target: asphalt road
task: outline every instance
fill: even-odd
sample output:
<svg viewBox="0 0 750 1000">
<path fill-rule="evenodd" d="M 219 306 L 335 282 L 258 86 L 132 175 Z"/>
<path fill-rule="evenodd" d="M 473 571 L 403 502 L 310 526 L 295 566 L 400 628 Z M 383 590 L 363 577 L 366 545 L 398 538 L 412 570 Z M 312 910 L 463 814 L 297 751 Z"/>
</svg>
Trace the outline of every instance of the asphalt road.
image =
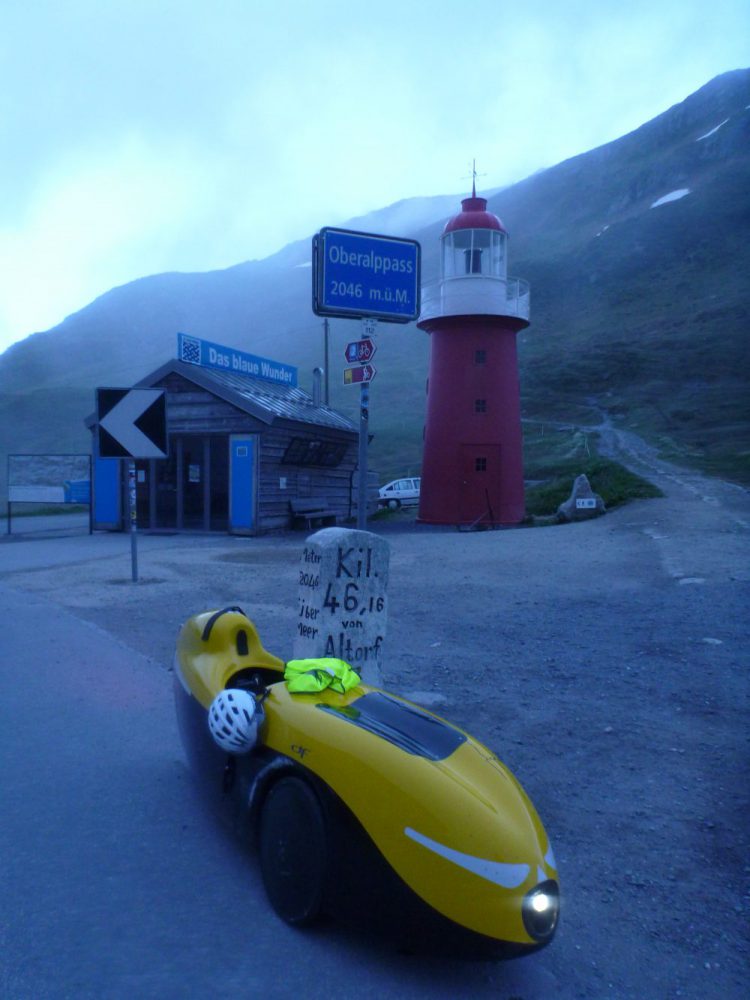
<svg viewBox="0 0 750 1000">
<path fill-rule="evenodd" d="M 558 936 L 548 949 L 522 960 L 499 964 L 410 956 L 333 923 L 303 934 L 285 927 L 267 907 L 256 862 L 203 807 L 183 762 L 172 711 L 170 663 L 176 630 L 195 611 L 239 602 L 255 620 L 267 646 L 284 656 L 293 636 L 300 534 L 257 539 L 142 535 L 139 544 L 140 583 L 131 583 L 128 539 L 118 534 L 0 541 L 0 603 L 4 612 L 0 690 L 2 768 L 0 992 L 9 998 L 242 997 L 402 997 L 593 998 L 744 998 L 748 971 L 748 593 L 750 589 L 750 499 L 745 491 L 665 466 L 636 444 L 628 455 L 667 491 L 666 499 L 639 502 L 582 525 L 466 534 L 420 528 L 406 514 L 381 529 L 391 544 L 390 614 L 384 686 L 432 705 L 495 749 L 525 785 L 550 833 L 560 867 L 564 907 Z"/>
</svg>

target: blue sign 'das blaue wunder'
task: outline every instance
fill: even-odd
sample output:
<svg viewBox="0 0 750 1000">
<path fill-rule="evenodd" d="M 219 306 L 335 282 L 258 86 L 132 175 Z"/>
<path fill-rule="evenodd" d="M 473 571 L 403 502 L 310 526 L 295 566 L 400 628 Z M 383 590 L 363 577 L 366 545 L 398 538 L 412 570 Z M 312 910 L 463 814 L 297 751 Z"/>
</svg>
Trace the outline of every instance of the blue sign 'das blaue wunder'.
<svg viewBox="0 0 750 1000">
<path fill-rule="evenodd" d="M 258 378 L 292 387 L 297 387 L 297 367 L 250 354 L 228 347 L 210 342 L 178 332 L 178 360 L 231 373 Z"/>
</svg>

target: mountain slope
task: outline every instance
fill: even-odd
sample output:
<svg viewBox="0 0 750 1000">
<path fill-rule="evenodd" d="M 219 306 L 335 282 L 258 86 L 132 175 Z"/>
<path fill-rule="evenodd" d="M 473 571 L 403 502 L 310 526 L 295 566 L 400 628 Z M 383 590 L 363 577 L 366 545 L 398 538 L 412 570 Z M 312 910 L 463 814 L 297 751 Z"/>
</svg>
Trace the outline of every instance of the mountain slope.
<svg viewBox="0 0 750 1000">
<path fill-rule="evenodd" d="M 511 234 L 510 271 L 532 282 L 532 326 L 519 338 L 524 416 L 550 421 L 597 422 L 603 410 L 682 460 L 750 482 L 750 430 L 747 339 L 750 290 L 750 69 L 723 75 L 629 135 L 539 173 L 489 196 L 489 207 L 500 216 Z M 81 417 L 92 409 L 96 385 L 128 385 L 174 354 L 177 330 L 299 365 L 302 386 L 309 385 L 311 368 L 322 363 L 322 322 L 311 313 L 310 240 L 301 240 L 265 259 L 206 274 L 156 274 L 109 291 L 50 331 L 33 335 L 0 355 L 0 451 L 84 450 L 88 448 Z M 373 463 L 383 474 L 418 471 L 429 338 L 414 327 L 381 325 L 372 397 Z M 343 225 L 348 228 L 410 236 L 422 242 L 424 282 L 437 278 L 439 238 L 446 218 L 459 208 L 459 197 L 407 200 Z M 360 332 L 355 321 L 331 321 L 331 404 L 352 413 L 357 397 L 340 385 L 344 343 Z"/>
</svg>

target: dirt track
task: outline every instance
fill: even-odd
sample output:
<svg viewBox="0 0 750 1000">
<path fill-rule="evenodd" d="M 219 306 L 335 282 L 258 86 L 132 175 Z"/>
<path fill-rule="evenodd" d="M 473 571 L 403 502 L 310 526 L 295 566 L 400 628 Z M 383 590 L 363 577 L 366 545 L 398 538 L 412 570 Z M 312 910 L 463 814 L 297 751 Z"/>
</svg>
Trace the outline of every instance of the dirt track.
<svg viewBox="0 0 750 1000">
<path fill-rule="evenodd" d="M 628 462 L 664 488 L 666 499 L 638 502 L 595 521 L 562 527 L 463 534 L 417 527 L 407 514 L 378 529 L 391 541 L 390 617 L 385 660 L 385 686 L 428 704 L 490 745 L 516 772 L 543 816 L 560 865 L 564 907 L 559 936 L 548 950 L 527 960 L 529 998 L 744 997 L 748 967 L 748 642 L 750 563 L 750 499 L 744 490 L 671 468 L 623 436 L 613 437 L 612 449 L 631 448 Z M 55 558 L 68 567 L 39 567 L 39 541 L 12 541 L 0 548 L 0 578 L 11 587 L 51 599 L 168 669 L 176 631 L 188 614 L 211 607 L 239 604 L 254 618 L 267 645 L 282 656 L 291 648 L 297 599 L 295 583 L 302 536 L 288 535 L 254 540 L 220 538 L 144 538 L 140 555 L 141 583 L 132 585 L 127 541 L 84 537 Z M 506 996 L 499 986 L 486 995 Z"/>
</svg>

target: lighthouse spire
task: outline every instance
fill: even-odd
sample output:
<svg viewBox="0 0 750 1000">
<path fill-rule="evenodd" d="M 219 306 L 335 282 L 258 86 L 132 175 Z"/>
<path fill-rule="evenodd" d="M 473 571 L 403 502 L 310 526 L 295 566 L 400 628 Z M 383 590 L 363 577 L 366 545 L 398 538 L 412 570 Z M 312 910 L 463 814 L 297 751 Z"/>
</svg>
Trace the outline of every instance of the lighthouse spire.
<svg viewBox="0 0 750 1000">
<path fill-rule="evenodd" d="M 486 176 L 483 174 L 478 174 L 476 166 L 476 159 L 472 159 L 471 172 L 470 176 L 472 180 L 472 199 L 476 199 L 476 178 L 479 176 Z"/>
</svg>

